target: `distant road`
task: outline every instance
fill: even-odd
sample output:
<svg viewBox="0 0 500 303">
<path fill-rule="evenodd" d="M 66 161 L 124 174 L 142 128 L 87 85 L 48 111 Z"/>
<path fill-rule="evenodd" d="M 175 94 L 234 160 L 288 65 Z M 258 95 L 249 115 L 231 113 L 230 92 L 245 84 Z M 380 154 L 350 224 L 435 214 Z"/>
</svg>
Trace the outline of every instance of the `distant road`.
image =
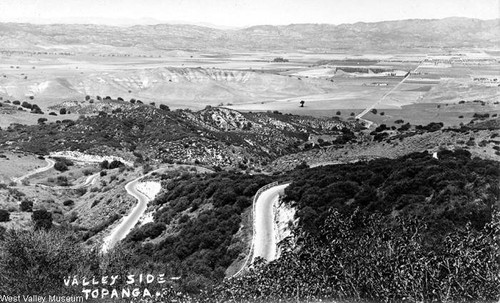
<svg viewBox="0 0 500 303">
<path fill-rule="evenodd" d="M 54 167 L 55 163 L 55 161 L 51 159 L 47 158 L 45 158 L 46 163 L 47 161 L 47 166 L 33 170 L 24 175 L 20 177 L 15 178 L 17 177 L 12 178 L 13 181 L 19 184 L 20 183 L 25 179 L 34 175 L 48 170 Z"/>
<path fill-rule="evenodd" d="M 415 73 L 421 67 L 424 60 L 422 60 L 418 66 L 412 71 L 407 74 L 402 80 L 401 82 L 400 82 L 388 92 L 385 94 L 376 102 L 356 116 L 355 118 L 360 119 L 370 111 L 373 109 L 383 101 L 388 96 L 394 91 L 397 89 L 410 77 L 411 73 Z M 370 122 L 369 125 L 371 125 L 372 121 L 365 120 L 363 121 Z"/>
<path fill-rule="evenodd" d="M 256 257 L 261 257 L 269 261 L 273 261 L 276 257 L 277 246 L 274 227 L 274 223 L 273 204 L 278 201 L 280 195 L 283 195 L 285 188 L 290 184 L 284 184 L 272 187 L 262 192 L 256 202 L 254 213 L 254 226 L 255 230 L 253 242 L 254 246 L 253 257 L 252 255 L 251 263 L 253 263 Z"/>
</svg>

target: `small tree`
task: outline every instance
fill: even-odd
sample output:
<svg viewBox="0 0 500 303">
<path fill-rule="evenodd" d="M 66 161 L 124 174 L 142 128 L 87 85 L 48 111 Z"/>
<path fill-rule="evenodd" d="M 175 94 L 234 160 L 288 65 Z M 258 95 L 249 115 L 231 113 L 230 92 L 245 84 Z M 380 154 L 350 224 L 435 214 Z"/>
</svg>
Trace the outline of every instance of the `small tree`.
<svg viewBox="0 0 500 303">
<path fill-rule="evenodd" d="M 1 209 L 0 210 L 0 222 L 6 222 L 10 221 L 10 214 L 7 210 Z"/>
<path fill-rule="evenodd" d="M 100 167 L 103 169 L 107 169 L 109 168 L 109 164 L 108 160 L 104 160 L 104 161 L 100 163 Z"/>
<path fill-rule="evenodd" d="M 160 103 L 159 108 L 165 111 L 170 111 L 170 109 L 167 105 L 161 104 Z"/>
<path fill-rule="evenodd" d="M 111 169 L 117 168 L 122 166 L 125 165 L 121 162 L 122 161 L 114 160 L 110 163 L 109 164 L 108 168 Z"/>
<path fill-rule="evenodd" d="M 337 115 L 341 115 L 341 111 L 337 111 L 336 114 Z"/>
<path fill-rule="evenodd" d="M 63 115 L 67 113 L 67 112 L 66 108 L 61 108 L 59 112 L 62 116 Z"/>
<path fill-rule="evenodd" d="M 54 166 L 54 170 L 55 169 L 61 172 L 67 171 L 68 169 L 67 165 L 63 162 L 57 161 Z"/>
<path fill-rule="evenodd" d="M 304 105 L 305 101 L 303 100 L 301 100 L 300 103 L 301 104 L 300 107 L 304 107 Z"/>
<path fill-rule="evenodd" d="M 20 210 L 24 212 L 32 212 L 33 208 L 33 202 L 31 201 L 25 200 L 21 202 L 20 206 Z"/>
<path fill-rule="evenodd" d="M 51 228 L 52 226 L 52 213 L 51 213 L 44 209 L 40 210 L 37 210 L 32 213 L 32 221 L 34 222 L 35 226 L 35 230 L 43 229 L 47 230 Z"/>
</svg>

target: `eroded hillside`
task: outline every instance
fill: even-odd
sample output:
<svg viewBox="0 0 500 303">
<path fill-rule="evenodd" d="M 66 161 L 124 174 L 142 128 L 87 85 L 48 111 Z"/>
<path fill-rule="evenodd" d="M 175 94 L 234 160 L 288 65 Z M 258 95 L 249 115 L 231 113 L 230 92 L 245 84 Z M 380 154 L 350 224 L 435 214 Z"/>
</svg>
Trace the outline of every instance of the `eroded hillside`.
<svg viewBox="0 0 500 303">
<path fill-rule="evenodd" d="M 288 115 L 284 115 L 278 112 L 270 113 L 241 113 L 230 109 L 208 107 L 202 111 L 194 112 L 187 110 L 170 111 L 136 103 L 127 110 L 115 111 L 109 114 L 102 112 L 97 116 L 81 118 L 76 121 L 64 120 L 58 123 L 42 124 L 35 126 L 14 125 L 1 132 L 1 147 L 6 149 L 21 150 L 39 154 L 46 154 L 54 151 L 75 150 L 98 154 L 119 154 L 127 159 L 139 162 L 150 160 L 170 163 L 177 162 L 201 164 L 223 167 L 261 168 L 277 157 L 301 150 L 304 143 L 308 141 L 310 135 L 340 135 L 342 130 L 354 127 L 354 122 L 349 123 L 331 118 L 318 118 Z"/>
</svg>

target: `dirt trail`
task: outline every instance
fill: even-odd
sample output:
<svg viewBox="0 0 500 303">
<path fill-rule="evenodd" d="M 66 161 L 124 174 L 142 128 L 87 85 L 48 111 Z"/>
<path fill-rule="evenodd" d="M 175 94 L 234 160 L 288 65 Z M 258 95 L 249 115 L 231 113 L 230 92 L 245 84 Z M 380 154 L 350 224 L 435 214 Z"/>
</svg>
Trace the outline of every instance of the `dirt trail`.
<svg viewBox="0 0 500 303">
<path fill-rule="evenodd" d="M 23 180 L 32 176 L 36 174 L 41 173 L 50 169 L 54 167 L 55 163 L 55 161 L 51 159 L 45 158 L 46 163 L 47 161 L 47 166 L 33 170 L 24 175 L 20 177 L 13 177 L 12 180 L 17 183 L 20 184 L 22 181 Z"/>
</svg>

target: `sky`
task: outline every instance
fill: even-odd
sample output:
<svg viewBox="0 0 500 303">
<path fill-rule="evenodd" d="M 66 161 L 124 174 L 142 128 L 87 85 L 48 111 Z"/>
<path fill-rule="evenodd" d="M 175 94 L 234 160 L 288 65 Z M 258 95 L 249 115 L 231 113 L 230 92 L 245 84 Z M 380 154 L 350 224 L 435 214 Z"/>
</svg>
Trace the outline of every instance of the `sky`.
<svg viewBox="0 0 500 303">
<path fill-rule="evenodd" d="M 0 0 L 0 22 L 61 23 L 92 23 L 118 25 L 173 23 L 206 24 L 231 27 L 240 27 L 265 24 L 320 23 L 335 24 L 410 19 L 436 19 L 448 17 L 466 17 L 482 19 L 494 19 L 500 17 L 500 0 Z"/>
</svg>

